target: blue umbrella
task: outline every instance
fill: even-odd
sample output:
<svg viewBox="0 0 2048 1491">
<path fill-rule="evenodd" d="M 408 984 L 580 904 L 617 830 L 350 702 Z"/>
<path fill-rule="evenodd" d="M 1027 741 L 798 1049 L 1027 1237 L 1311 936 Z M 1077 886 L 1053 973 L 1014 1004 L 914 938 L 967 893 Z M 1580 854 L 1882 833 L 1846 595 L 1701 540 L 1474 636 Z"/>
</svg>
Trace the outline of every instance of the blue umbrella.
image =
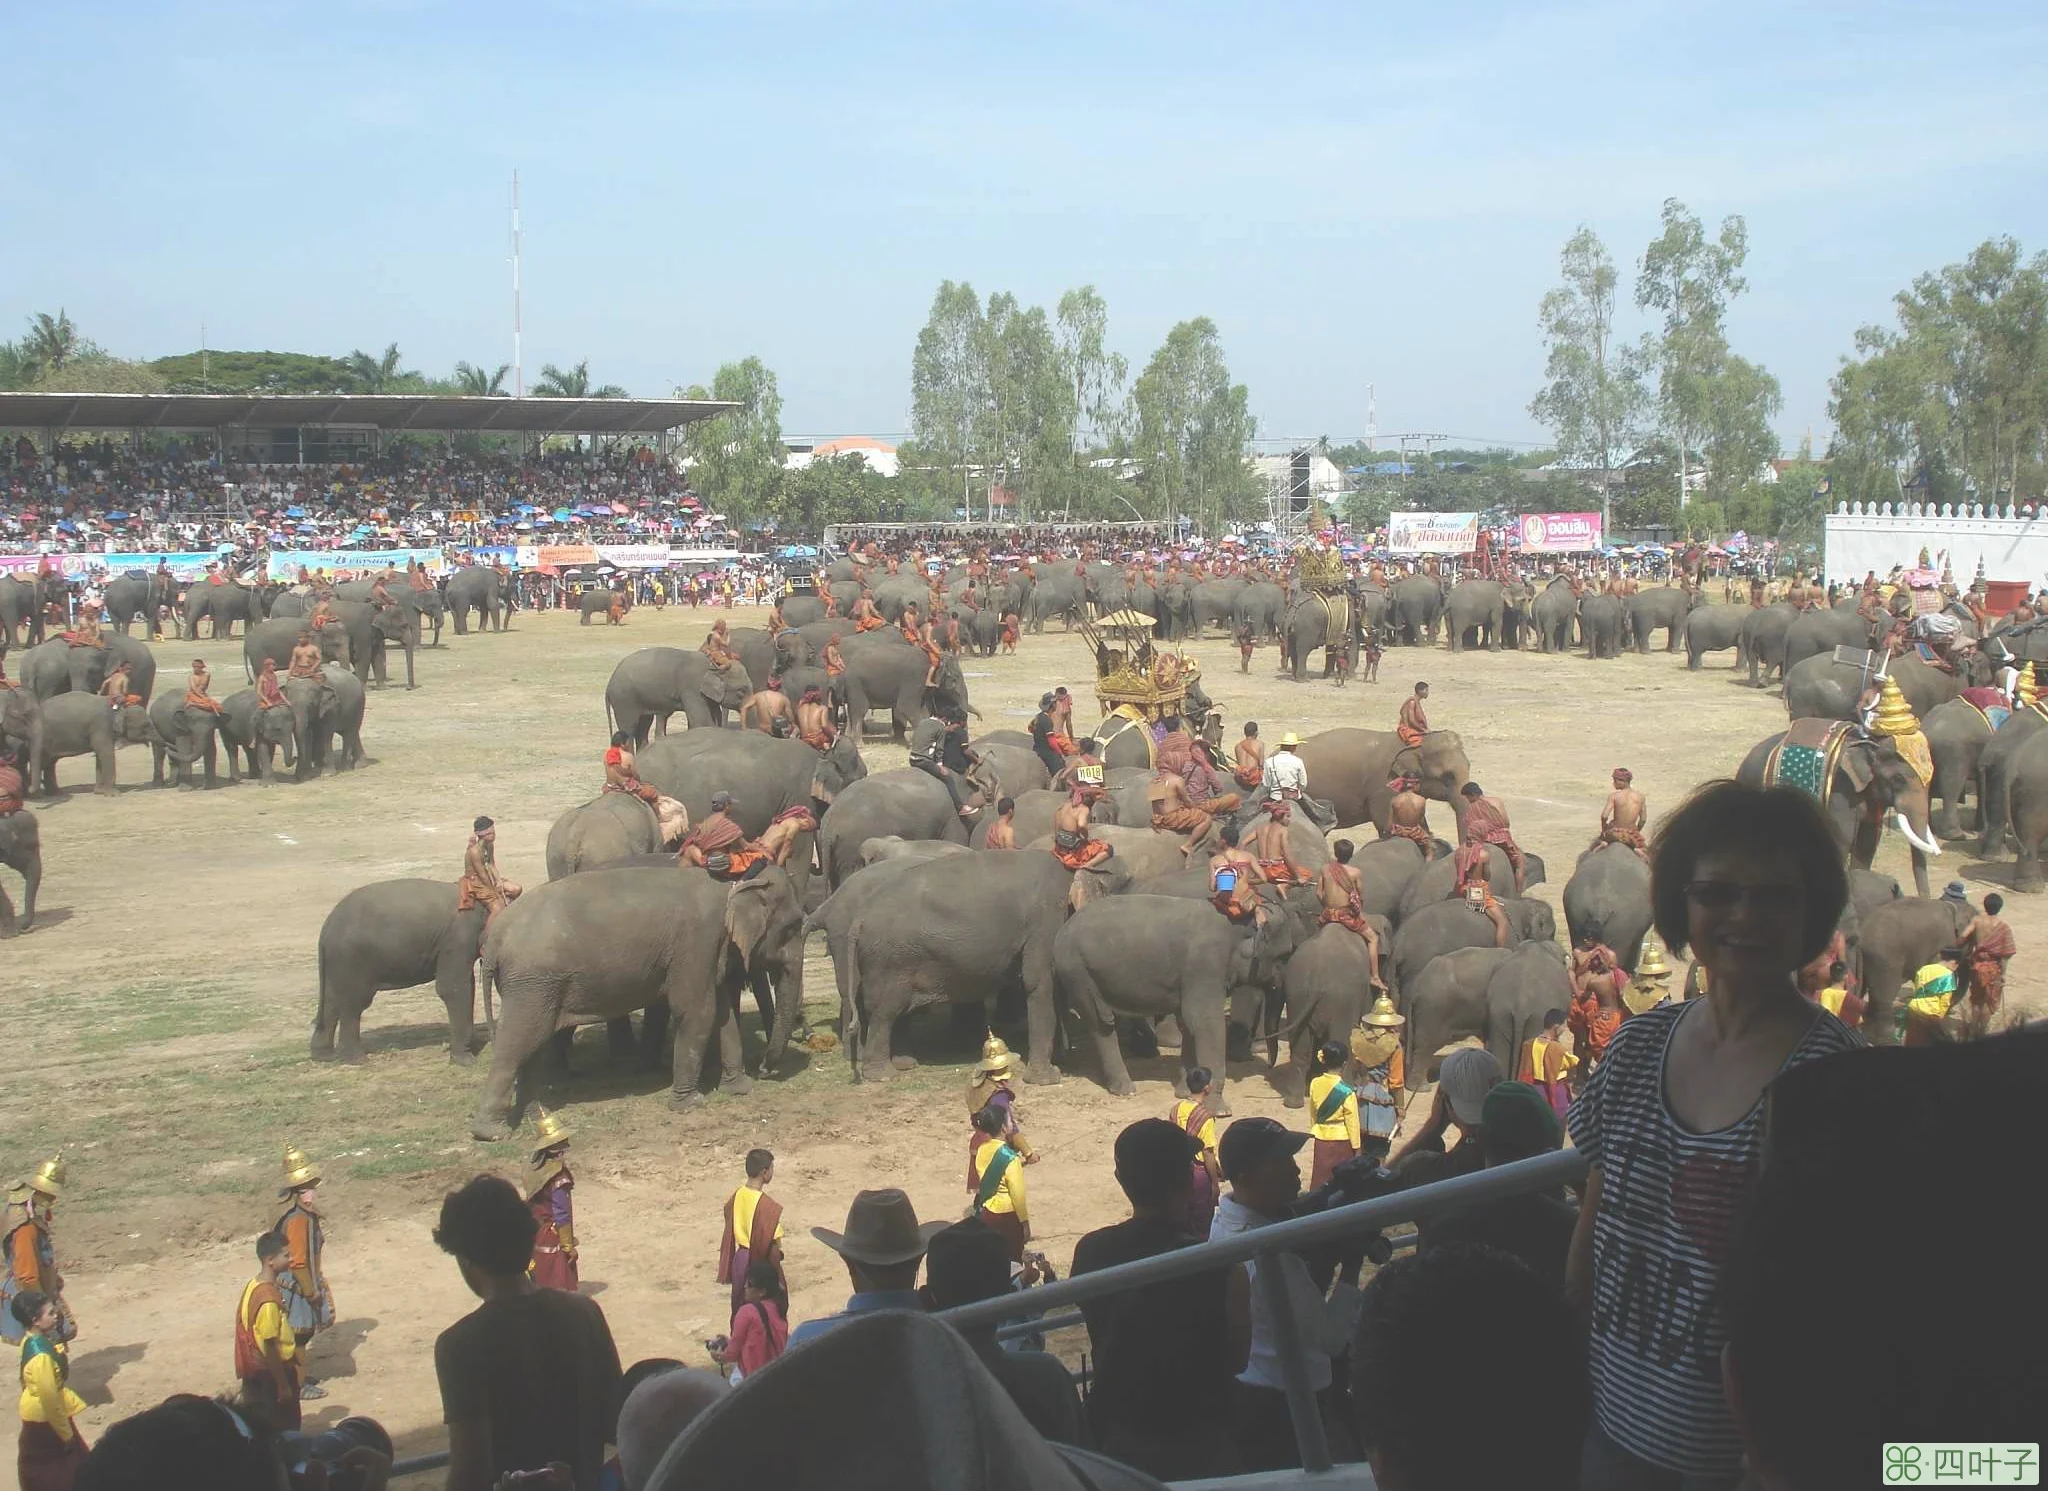
<svg viewBox="0 0 2048 1491">
<path fill-rule="evenodd" d="M 301 533 L 309 533 L 317 531 L 315 525 L 308 523 L 300 523 L 297 527 L 297 531 Z"/>
<path fill-rule="evenodd" d="M 61 520 L 54 526 L 60 531 L 68 533 L 74 533 L 77 531 L 74 523 L 67 519 Z"/>
<path fill-rule="evenodd" d="M 116 511 L 109 512 L 106 516 L 109 521 L 125 521 L 131 516 L 127 512 Z"/>
<path fill-rule="evenodd" d="M 569 509 L 565 508 L 558 508 L 553 511 L 552 516 L 553 520 L 558 521 L 569 521 L 573 515 Z"/>
<path fill-rule="evenodd" d="M 491 521 L 496 525 L 502 526 L 510 524 L 514 521 L 512 517 L 505 514 L 494 515 Z"/>
<path fill-rule="evenodd" d="M 289 518 L 298 519 L 302 519 L 308 516 L 306 510 L 301 507 L 295 506 L 286 509 L 285 516 Z"/>
</svg>

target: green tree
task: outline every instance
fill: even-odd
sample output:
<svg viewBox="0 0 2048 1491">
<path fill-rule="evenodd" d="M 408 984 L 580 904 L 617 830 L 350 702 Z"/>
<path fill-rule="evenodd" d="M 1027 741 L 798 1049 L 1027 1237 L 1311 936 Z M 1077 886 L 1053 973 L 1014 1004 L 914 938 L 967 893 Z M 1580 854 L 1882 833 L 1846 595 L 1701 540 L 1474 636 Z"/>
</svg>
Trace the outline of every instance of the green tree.
<svg viewBox="0 0 2048 1491">
<path fill-rule="evenodd" d="M 1132 453 L 1145 472 L 1141 480 L 1147 512 L 1160 519 L 1186 513 L 1210 531 L 1224 518 L 1251 515 L 1257 492 L 1245 455 L 1256 426 L 1248 411 L 1247 387 L 1231 382 L 1216 326 L 1205 316 L 1176 324 L 1133 385 L 1128 416 Z"/>
<path fill-rule="evenodd" d="M 503 396 L 505 379 L 510 371 L 510 364 L 501 364 L 489 371 L 482 367 L 460 360 L 455 366 L 452 382 L 456 391 L 468 396 Z"/>
<path fill-rule="evenodd" d="M 1125 358 L 1106 349 L 1107 304 L 1092 284 L 1064 292 L 1056 309 L 1058 357 L 1068 386 L 1071 390 L 1073 465 L 1081 465 L 1085 439 L 1092 435 L 1097 447 L 1111 443 L 1128 370 Z"/>
<path fill-rule="evenodd" d="M 945 281 L 940 285 L 914 349 L 911 374 L 910 438 L 929 460 L 953 472 L 953 489 L 972 515 L 968 495 L 971 469 L 984 459 L 984 443 L 993 427 L 988 364 L 989 339 L 979 297 L 970 284 Z"/>
<path fill-rule="evenodd" d="M 43 370 L 30 386 L 33 390 L 43 392 L 147 394 L 162 393 L 165 388 L 164 380 L 147 365 L 114 357 L 89 345 L 83 354 L 68 356 L 60 366 Z"/>
<path fill-rule="evenodd" d="M 781 402 L 776 377 L 758 358 L 750 356 L 739 362 L 720 365 L 709 390 L 693 385 L 684 397 L 734 402 L 740 408 L 686 427 L 683 446 L 692 463 L 692 482 L 718 509 L 737 519 L 753 519 L 772 513 L 787 454 L 780 431 Z"/>
<path fill-rule="evenodd" d="M 1566 242 L 1561 255 L 1562 284 L 1545 295 L 1538 312 L 1548 350 L 1545 385 L 1528 407 L 1532 416 L 1555 432 L 1560 456 L 1588 470 L 1598 470 L 1602 519 L 1611 522 L 1612 459 L 1615 449 L 1629 441 L 1644 397 L 1636 366 L 1613 344 L 1617 273 L 1605 246 L 1591 229 L 1583 226 Z"/>
<path fill-rule="evenodd" d="M 982 323 L 988 396 L 987 435 L 980 443 L 994 467 L 994 479 L 1016 496 L 1020 519 L 1043 509 L 1046 483 L 1072 461 L 1076 409 L 1050 321 L 1042 308 L 1020 306 L 1012 294 L 991 294 Z"/>
<path fill-rule="evenodd" d="M 786 529 L 810 535 L 819 535 L 827 524 L 894 520 L 898 483 L 873 472 L 859 453 L 849 452 L 836 457 L 814 460 L 803 468 L 783 473 L 776 508 L 778 518 Z"/>
<path fill-rule="evenodd" d="M 81 338 L 65 310 L 61 308 L 54 317 L 46 312 L 36 313 L 29 318 L 29 331 L 22 344 L 22 351 L 38 378 L 61 372 L 72 359 L 95 349 Z"/>
<path fill-rule="evenodd" d="M 295 353 L 208 350 L 155 359 L 149 365 L 172 393 L 233 392 L 239 393 L 314 394 L 352 391 L 353 386 L 348 365 L 338 358 Z"/>
<path fill-rule="evenodd" d="M 397 391 L 400 381 L 408 376 L 403 368 L 398 343 L 389 343 L 381 356 L 374 357 L 359 349 L 352 351 L 344 360 L 352 391 L 365 394 L 383 394 Z"/>
<path fill-rule="evenodd" d="M 544 398 L 588 399 L 626 398 L 628 394 L 624 388 L 615 384 L 592 386 L 588 359 L 583 359 L 566 371 L 553 364 L 544 364 L 533 388 L 533 396 Z"/>
</svg>

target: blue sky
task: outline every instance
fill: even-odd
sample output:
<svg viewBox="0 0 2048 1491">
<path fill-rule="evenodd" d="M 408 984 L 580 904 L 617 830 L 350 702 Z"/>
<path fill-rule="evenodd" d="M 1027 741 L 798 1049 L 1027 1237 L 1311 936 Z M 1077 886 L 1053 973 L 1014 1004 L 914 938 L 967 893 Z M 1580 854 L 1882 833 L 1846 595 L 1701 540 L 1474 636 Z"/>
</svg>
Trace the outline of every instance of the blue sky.
<svg viewBox="0 0 2048 1491">
<path fill-rule="evenodd" d="M 719 361 L 757 353 L 779 374 L 791 433 L 901 432 L 911 349 L 937 283 L 948 276 L 1050 305 L 1067 286 L 1093 282 L 1108 300 L 1113 342 L 1137 368 L 1177 319 L 1211 315 L 1266 436 L 1363 432 L 1367 384 L 1377 385 L 1378 429 L 1538 441 L 1526 408 L 1543 368 L 1535 313 L 1564 239 L 1582 222 L 1600 231 L 1628 277 L 1670 195 L 1711 221 L 1737 211 L 1749 220 L 1751 290 L 1730 316 L 1732 341 L 1784 383 L 1783 436 L 1826 438 L 1826 380 L 1859 324 L 1887 318 L 1895 291 L 1993 233 L 2048 248 L 2048 9 L 2038 5 L 1588 3 L 1578 5 L 838 4 L 807 0 L 593 0 L 580 4 L 172 4 L 16 6 L 0 160 L 0 336 L 59 304 L 110 350 L 145 357 L 211 346 L 343 352 L 397 341 L 417 368 L 510 360 L 507 182 L 517 166 L 524 194 L 526 369 L 589 357 L 594 375 L 647 395 L 708 378 Z"/>
</svg>

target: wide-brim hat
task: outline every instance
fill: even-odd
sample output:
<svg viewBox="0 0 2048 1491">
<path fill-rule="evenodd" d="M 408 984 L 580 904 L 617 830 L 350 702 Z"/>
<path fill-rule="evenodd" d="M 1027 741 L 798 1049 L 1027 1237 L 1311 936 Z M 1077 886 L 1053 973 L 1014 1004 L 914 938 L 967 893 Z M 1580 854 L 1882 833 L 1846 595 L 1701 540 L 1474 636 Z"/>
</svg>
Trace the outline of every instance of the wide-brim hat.
<svg viewBox="0 0 2048 1491">
<path fill-rule="evenodd" d="M 919 1223 L 910 1197 L 898 1187 L 860 1191 L 851 1203 L 844 1232 L 818 1227 L 810 1229 L 814 1238 L 843 1257 L 875 1266 L 888 1266 L 912 1262 L 925 1256 L 931 1238 L 950 1224 L 942 1222 Z"/>
<path fill-rule="evenodd" d="M 1279 743 L 1280 747 L 1296 747 L 1302 743 L 1301 738 L 1296 731 L 1289 731 L 1283 734 Z"/>
</svg>

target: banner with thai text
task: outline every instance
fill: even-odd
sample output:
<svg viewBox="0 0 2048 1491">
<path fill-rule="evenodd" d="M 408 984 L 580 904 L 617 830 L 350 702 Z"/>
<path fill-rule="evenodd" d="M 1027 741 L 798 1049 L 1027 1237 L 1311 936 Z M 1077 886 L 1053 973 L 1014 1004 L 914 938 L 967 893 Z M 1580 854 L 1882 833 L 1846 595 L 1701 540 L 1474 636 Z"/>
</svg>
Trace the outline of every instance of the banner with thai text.
<svg viewBox="0 0 2048 1491">
<path fill-rule="evenodd" d="M 51 565 L 68 580 L 74 580 L 117 576 L 134 571 L 153 572 L 160 562 L 167 564 L 174 577 L 183 582 L 203 577 L 207 565 L 220 559 L 216 551 L 173 552 L 149 551 L 145 552 L 74 552 L 48 555 Z M 0 554 L 0 572 L 30 579 L 38 570 L 44 557 L 39 554 Z"/>
<path fill-rule="evenodd" d="M 588 545 L 539 545 L 536 551 L 535 564 L 554 568 L 595 564 L 598 558 L 596 547 Z"/>
<path fill-rule="evenodd" d="M 1393 512 L 1389 515 L 1388 548 L 1392 553 L 1439 553 L 1462 554 L 1475 552 L 1479 530 L 1478 513 Z"/>
<path fill-rule="evenodd" d="M 665 545 L 600 545 L 595 546 L 598 560 L 624 569 L 658 569 L 669 565 L 669 547 Z"/>
<path fill-rule="evenodd" d="M 296 580 L 302 567 L 310 572 L 346 570 L 357 572 L 389 569 L 402 570 L 411 562 L 417 562 L 438 575 L 450 568 L 443 551 L 438 548 L 391 548 L 387 549 L 345 549 L 290 551 L 272 550 L 269 557 L 269 577 L 275 580 Z"/>
<path fill-rule="evenodd" d="M 1520 548 L 1526 552 L 1585 552 L 1600 549 L 1603 543 L 1602 515 L 1596 512 L 1525 514 L 1519 520 Z"/>
</svg>

